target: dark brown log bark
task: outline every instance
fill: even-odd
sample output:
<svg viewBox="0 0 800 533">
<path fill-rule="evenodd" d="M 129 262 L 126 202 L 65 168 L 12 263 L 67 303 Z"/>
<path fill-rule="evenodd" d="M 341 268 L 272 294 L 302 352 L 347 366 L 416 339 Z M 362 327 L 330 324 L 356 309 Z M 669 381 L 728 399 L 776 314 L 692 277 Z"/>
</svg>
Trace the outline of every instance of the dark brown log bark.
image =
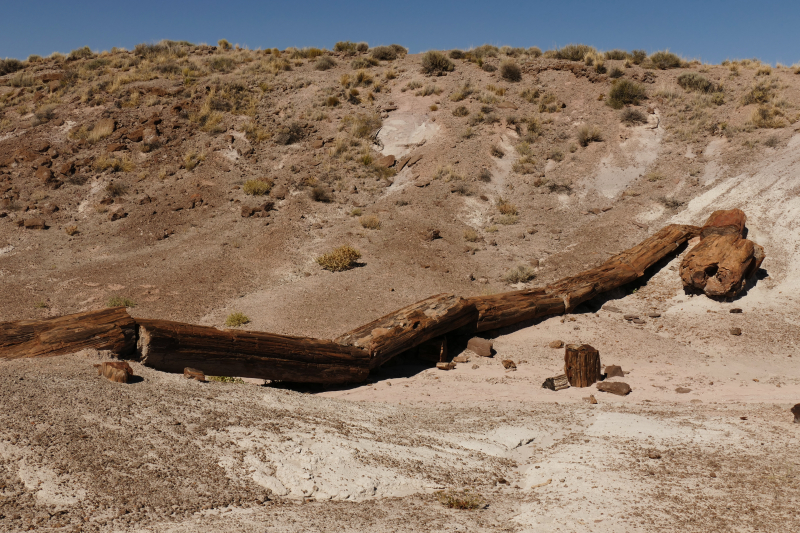
<svg viewBox="0 0 800 533">
<path fill-rule="evenodd" d="M 746 215 L 741 209 L 732 209 L 730 210 L 717 210 L 712 213 L 702 228 L 701 233 L 701 238 L 704 239 L 708 236 L 713 234 L 724 235 L 734 234 L 743 238 L 746 221 Z"/>
<path fill-rule="evenodd" d="M 570 385 L 566 375 L 563 374 L 558 376 L 548 378 L 542 383 L 542 388 L 546 388 L 553 391 L 557 391 L 569 388 Z"/>
<path fill-rule="evenodd" d="M 401 309 L 338 337 L 335 341 L 344 346 L 354 346 L 370 353 L 370 368 L 376 368 L 400 353 L 415 347 L 426 341 L 446 334 L 468 324 L 474 323 L 477 318 L 477 311 L 473 305 L 454 295 L 440 294 Z"/>
<path fill-rule="evenodd" d="M 600 361 L 599 352 L 591 346 L 585 344 L 581 345 L 569 344 L 565 350 L 565 373 L 571 386 L 578 387 L 588 387 L 601 379 Z"/>
<path fill-rule="evenodd" d="M 198 326 L 159 320 L 139 320 L 139 348 L 144 365 L 166 372 L 182 373 L 187 366 L 202 371 L 205 375 L 220 376 L 245 377 L 293 382 L 326 383 L 360 382 L 367 378 L 369 371 L 369 354 L 355 347 L 343 346 L 332 341 L 234 330 L 220 330 L 210 327 Z"/>
<path fill-rule="evenodd" d="M 132 354 L 135 349 L 135 323 L 124 307 L 117 307 L 68 315 L 47 319 L 0 323 L 0 359 L 7 359 L 61 355 L 76 352 L 86 348 L 92 348 L 100 350 L 110 350 L 120 357 Z"/>
<path fill-rule="evenodd" d="M 469 298 L 468 302 L 475 305 L 479 313 L 477 331 L 491 330 L 529 320 L 572 311 L 577 305 L 602 293 L 629 283 L 642 276 L 645 270 L 676 250 L 679 246 L 700 233 L 700 227 L 681 225 L 671 225 L 664 228 L 638 245 L 609 259 L 600 266 L 577 275 L 563 279 L 544 288 L 528 289 L 484 297 Z"/>
<path fill-rule="evenodd" d="M 764 260 L 765 255 L 762 247 L 734 233 L 726 234 L 710 234 L 686 254 L 680 266 L 680 275 L 684 286 L 700 290 L 710 296 L 723 296 L 732 297 L 742 289 L 750 276 L 754 274 Z"/>
</svg>

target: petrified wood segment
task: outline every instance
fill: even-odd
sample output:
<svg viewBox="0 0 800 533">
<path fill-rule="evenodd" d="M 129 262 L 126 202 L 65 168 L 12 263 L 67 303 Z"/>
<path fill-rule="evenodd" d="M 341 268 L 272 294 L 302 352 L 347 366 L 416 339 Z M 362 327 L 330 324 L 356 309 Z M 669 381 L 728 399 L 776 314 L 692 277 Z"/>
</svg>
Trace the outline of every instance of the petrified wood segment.
<svg viewBox="0 0 800 533">
<path fill-rule="evenodd" d="M 135 349 L 135 323 L 124 307 L 116 307 L 47 319 L 0 323 L 0 359 L 7 359 L 61 355 L 76 352 L 86 348 L 111 351 L 120 356 L 125 356 L 133 353 Z"/>
<path fill-rule="evenodd" d="M 571 386 L 578 387 L 588 387 L 601 379 L 600 359 L 598 350 L 587 344 L 578 345 L 574 344 L 568 344 L 565 350 L 565 373 Z"/>
<path fill-rule="evenodd" d="M 111 381 L 121 383 L 127 383 L 132 375 L 133 377 L 133 370 L 127 362 L 104 362 L 100 364 L 95 364 L 94 366 L 98 371 L 98 375 L 102 375 Z"/>
<path fill-rule="evenodd" d="M 215 328 L 158 320 L 139 320 L 139 348 L 143 364 L 158 370 L 182 374 L 187 366 L 200 371 L 207 375 L 244 377 L 295 382 L 326 383 L 362 382 L 369 374 L 369 355 L 356 347 L 343 346 L 332 341 L 235 330 L 219 330 Z"/>
<path fill-rule="evenodd" d="M 370 357 L 370 368 L 376 368 L 400 353 L 417 346 L 429 340 L 449 333 L 465 325 L 474 323 L 478 317 L 474 305 L 459 297 L 447 294 L 440 294 L 403 308 L 349 332 L 337 338 L 336 342 L 344 346 L 352 346 L 367 351 Z"/>
</svg>

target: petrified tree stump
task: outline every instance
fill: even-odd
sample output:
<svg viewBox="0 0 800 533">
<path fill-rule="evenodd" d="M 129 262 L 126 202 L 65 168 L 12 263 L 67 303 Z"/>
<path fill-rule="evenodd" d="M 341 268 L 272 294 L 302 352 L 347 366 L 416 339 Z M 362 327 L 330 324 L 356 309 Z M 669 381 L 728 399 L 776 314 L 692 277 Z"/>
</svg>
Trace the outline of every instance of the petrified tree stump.
<svg viewBox="0 0 800 533">
<path fill-rule="evenodd" d="M 111 381 L 119 383 L 127 383 L 132 375 L 133 377 L 133 370 L 127 362 L 105 362 L 100 364 L 95 364 L 94 366 L 98 371 L 98 375 L 102 375 Z"/>
<path fill-rule="evenodd" d="M 764 260 L 765 255 L 762 247 L 749 240 L 743 238 L 746 216 L 740 209 L 714 211 L 701 230 L 701 242 L 687 253 L 680 266 L 680 274 L 684 287 L 700 290 L 710 296 L 733 296 L 743 288 L 748 278 L 754 274 Z"/>
<path fill-rule="evenodd" d="M 591 346 L 586 344 L 580 345 L 571 344 L 566 346 L 565 353 L 565 373 L 571 386 L 578 387 L 588 387 L 601 379 L 601 373 L 599 352 Z"/>
</svg>

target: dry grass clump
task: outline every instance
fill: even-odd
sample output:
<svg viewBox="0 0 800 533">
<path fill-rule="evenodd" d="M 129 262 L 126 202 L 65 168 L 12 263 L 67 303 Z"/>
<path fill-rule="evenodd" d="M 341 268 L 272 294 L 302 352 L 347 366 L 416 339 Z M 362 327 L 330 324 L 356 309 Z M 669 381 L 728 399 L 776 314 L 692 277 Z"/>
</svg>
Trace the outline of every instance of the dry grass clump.
<svg viewBox="0 0 800 533">
<path fill-rule="evenodd" d="M 502 61 L 499 68 L 501 77 L 506 80 L 513 82 L 517 82 L 521 81 L 522 77 L 522 73 L 520 68 L 518 64 L 514 61 L 510 59 L 507 59 Z"/>
<path fill-rule="evenodd" d="M 505 154 L 505 152 L 498 146 L 494 144 L 490 147 L 490 154 L 494 157 L 499 158 L 503 158 Z"/>
<path fill-rule="evenodd" d="M 379 65 L 379 61 L 371 57 L 361 57 L 354 59 L 351 63 L 351 67 L 354 69 L 364 69 Z"/>
<path fill-rule="evenodd" d="M 450 95 L 449 99 L 452 101 L 457 102 L 461 101 L 465 99 L 472 94 L 473 94 L 474 90 L 470 83 L 466 82 L 463 86 Z"/>
<path fill-rule="evenodd" d="M 513 204 L 502 198 L 498 198 L 496 205 L 500 213 L 504 215 L 518 215 L 518 211 L 517 207 Z"/>
<path fill-rule="evenodd" d="M 478 493 L 466 489 L 459 492 L 454 490 L 442 491 L 436 493 L 438 501 L 447 507 L 454 509 L 467 510 L 474 510 L 484 507 L 486 503 L 483 497 Z"/>
<path fill-rule="evenodd" d="M 577 140 L 582 147 L 586 147 L 593 142 L 601 142 L 603 139 L 601 130 L 596 125 L 585 125 L 580 127 L 577 133 Z"/>
<path fill-rule="evenodd" d="M 573 61 L 583 61 L 585 56 L 590 53 L 595 53 L 598 51 L 593 47 L 582 44 L 569 44 L 561 48 L 556 50 L 551 54 L 554 58 Z"/>
<path fill-rule="evenodd" d="M 628 59 L 628 54 L 626 51 L 619 49 L 613 49 L 615 50 L 606 51 L 604 54 L 605 59 L 610 60 L 623 60 Z"/>
<path fill-rule="evenodd" d="M 508 271 L 503 277 L 503 281 L 509 284 L 526 283 L 535 278 L 536 274 L 534 269 L 527 265 L 520 265 Z"/>
<path fill-rule="evenodd" d="M 478 233 L 475 230 L 471 229 L 466 229 L 463 234 L 465 241 L 470 242 L 477 242 L 480 238 Z"/>
<path fill-rule="evenodd" d="M 620 79 L 613 82 L 607 101 L 609 106 L 615 109 L 620 109 L 626 105 L 638 105 L 642 100 L 646 98 L 646 91 L 643 85 L 633 81 L 625 79 Z"/>
<path fill-rule="evenodd" d="M 457 49 L 455 49 L 450 51 L 448 55 L 452 59 L 464 59 L 465 55 L 464 51 Z"/>
<path fill-rule="evenodd" d="M 779 128 L 783 127 L 787 124 L 783 118 L 783 113 L 777 106 L 764 105 L 760 105 L 752 112 L 750 120 L 756 128 Z"/>
<path fill-rule="evenodd" d="M 710 93 L 715 91 L 715 84 L 701 74 L 693 72 L 687 72 L 682 74 L 676 79 L 679 86 L 688 91 L 694 91 L 704 93 Z"/>
<path fill-rule="evenodd" d="M 231 50 L 233 47 L 231 43 L 225 39 L 220 39 L 217 44 L 220 49 L 225 50 Z"/>
<path fill-rule="evenodd" d="M 104 119 L 99 121 L 89 128 L 82 126 L 78 129 L 70 132 L 69 137 L 75 140 L 85 140 L 91 144 L 93 144 L 107 137 L 113 133 L 115 125 L 113 120 L 109 119 Z"/>
<path fill-rule="evenodd" d="M 756 76 L 767 76 L 771 75 L 772 71 L 771 67 L 767 65 L 760 67 L 756 72 Z"/>
<path fill-rule="evenodd" d="M 624 72 L 620 69 L 618 67 L 614 67 L 609 74 L 609 78 L 616 79 L 621 78 L 624 74 Z"/>
<path fill-rule="evenodd" d="M 88 46 L 84 46 L 84 47 L 72 50 L 66 59 L 69 61 L 74 61 L 80 59 L 85 59 L 92 58 L 94 55 L 90 48 Z"/>
<path fill-rule="evenodd" d="M 336 62 L 332 57 L 328 56 L 322 56 L 317 59 L 314 68 L 319 71 L 325 71 L 330 69 L 336 66 Z"/>
<path fill-rule="evenodd" d="M 765 80 L 762 80 L 751 88 L 742 98 L 742 105 L 757 104 L 764 104 L 770 102 L 775 94 L 776 82 L 771 83 Z"/>
<path fill-rule="evenodd" d="M 439 166 L 436 170 L 433 176 L 433 179 L 440 179 L 446 182 L 464 180 L 463 176 L 456 171 L 452 165 L 447 165 L 445 166 Z"/>
<path fill-rule="evenodd" d="M 293 122 L 282 127 L 274 137 L 276 144 L 285 145 L 293 144 L 301 140 L 305 134 L 302 125 L 297 122 Z"/>
<path fill-rule="evenodd" d="M 648 122 L 647 116 L 640 110 L 631 108 L 627 108 L 620 114 L 620 119 L 622 123 L 627 125 L 632 126 L 639 124 L 644 124 Z"/>
<path fill-rule="evenodd" d="M 357 50 L 357 46 L 355 43 L 348 41 L 341 41 L 335 43 L 334 47 L 334 51 L 344 53 L 347 55 L 354 55 Z"/>
<path fill-rule="evenodd" d="M 248 195 L 257 196 L 268 195 L 274 186 L 274 181 L 267 179 L 253 179 L 246 182 L 243 187 L 243 192 Z"/>
<path fill-rule="evenodd" d="M 126 185 L 121 183 L 116 183 L 112 181 L 107 184 L 105 188 L 107 194 L 111 197 L 122 197 L 127 193 L 128 189 Z"/>
<path fill-rule="evenodd" d="M 359 222 L 362 227 L 366 229 L 377 230 L 381 228 L 381 221 L 377 216 L 373 215 L 364 215 L 359 218 Z"/>
<path fill-rule="evenodd" d="M 234 312 L 229 314 L 225 321 L 225 326 L 230 327 L 239 327 L 246 324 L 250 322 L 250 320 L 247 316 L 240 312 Z"/>
<path fill-rule="evenodd" d="M 423 55 L 421 63 L 422 72 L 429 75 L 441 75 L 446 72 L 450 72 L 454 70 L 454 64 L 443 53 L 436 51 L 428 51 Z"/>
<path fill-rule="evenodd" d="M 186 170 L 191 171 L 198 166 L 201 162 L 205 161 L 205 154 L 192 151 L 190 151 L 185 154 L 183 163 Z"/>
<path fill-rule="evenodd" d="M 682 66 L 683 62 L 679 56 L 666 50 L 656 52 L 650 55 L 648 59 L 656 69 L 664 70 L 678 68 Z"/>
<path fill-rule="evenodd" d="M 396 49 L 390 46 L 379 46 L 373 48 L 370 53 L 373 58 L 377 60 L 391 61 L 397 59 L 398 53 Z"/>
<path fill-rule="evenodd" d="M 348 115 L 342 118 L 342 122 L 340 126 L 340 131 L 347 130 L 353 137 L 361 139 L 370 137 L 382 126 L 382 120 L 379 113 L 361 113 L 354 115 Z"/>
<path fill-rule="evenodd" d="M 310 195 L 313 201 L 324 203 L 330 203 L 333 199 L 330 190 L 326 187 L 322 185 L 317 185 L 312 187 L 310 191 Z"/>
<path fill-rule="evenodd" d="M 8 74 L 13 73 L 23 68 L 23 63 L 17 59 L 10 58 L 6 59 L 0 59 L 0 76 Z"/>
<path fill-rule="evenodd" d="M 114 172 L 131 172 L 134 168 L 134 162 L 127 156 L 119 158 L 113 157 L 106 155 L 100 155 L 95 161 L 93 166 L 96 171 L 101 172 L 110 169 Z"/>
<path fill-rule="evenodd" d="M 107 307 L 135 307 L 136 303 L 131 299 L 127 297 L 117 296 L 112 296 L 107 303 Z"/>
<path fill-rule="evenodd" d="M 79 228 L 75 225 L 70 225 L 65 228 L 65 233 L 69 236 L 73 236 L 79 233 Z"/>
<path fill-rule="evenodd" d="M 339 272 L 349 270 L 353 268 L 361 257 L 361 253 L 356 249 L 349 245 L 344 245 L 336 249 L 317 258 L 316 261 L 321 267 L 332 272 Z"/>
</svg>

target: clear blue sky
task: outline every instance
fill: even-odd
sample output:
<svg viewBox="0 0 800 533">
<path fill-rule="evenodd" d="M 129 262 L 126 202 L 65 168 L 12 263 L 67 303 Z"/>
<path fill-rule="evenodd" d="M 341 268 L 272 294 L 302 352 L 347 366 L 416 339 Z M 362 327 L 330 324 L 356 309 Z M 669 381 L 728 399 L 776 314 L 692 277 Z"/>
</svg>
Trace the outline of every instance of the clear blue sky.
<svg viewBox="0 0 800 533">
<path fill-rule="evenodd" d="M 314 1 L 197 0 L 191 1 L 3 0 L 0 9 L 0 57 L 26 58 L 30 54 L 48 55 L 54 51 L 66 52 L 87 45 L 94 50 L 106 50 L 114 46 L 131 49 L 137 43 L 167 39 L 214 43 L 221 38 L 252 48 L 300 46 L 332 47 L 337 40 L 367 41 L 372 45 L 398 43 L 410 48 L 413 53 L 430 49 L 466 48 L 486 43 L 547 49 L 579 41 L 605 50 L 614 48 L 655 50 L 668 48 L 682 56 L 717 63 L 727 58 L 758 58 L 765 62 L 791 64 L 800 61 L 800 0 L 722 0 L 626 1 L 616 0 L 583 2 L 566 0 L 530 1 L 424 1 L 414 0 L 389 2 L 356 0 Z"/>
</svg>

